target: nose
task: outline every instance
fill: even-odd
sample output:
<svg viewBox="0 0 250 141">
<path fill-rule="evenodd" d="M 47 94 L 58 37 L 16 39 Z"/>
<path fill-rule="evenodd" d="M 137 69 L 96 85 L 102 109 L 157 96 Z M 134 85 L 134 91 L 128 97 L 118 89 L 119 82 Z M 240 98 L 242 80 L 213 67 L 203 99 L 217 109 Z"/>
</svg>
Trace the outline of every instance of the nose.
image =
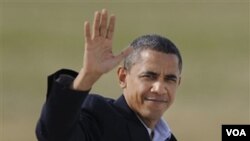
<svg viewBox="0 0 250 141">
<path fill-rule="evenodd" d="M 153 85 L 151 89 L 151 92 L 156 93 L 162 95 L 166 94 L 167 92 L 167 87 L 165 83 L 160 81 L 156 81 L 158 82 L 153 83 Z"/>
</svg>

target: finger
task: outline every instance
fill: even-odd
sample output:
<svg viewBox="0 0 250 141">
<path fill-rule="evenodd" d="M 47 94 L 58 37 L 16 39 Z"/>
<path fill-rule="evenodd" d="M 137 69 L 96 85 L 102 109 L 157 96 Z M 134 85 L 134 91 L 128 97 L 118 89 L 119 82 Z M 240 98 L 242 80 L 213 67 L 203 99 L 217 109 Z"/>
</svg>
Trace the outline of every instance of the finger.
<svg viewBox="0 0 250 141">
<path fill-rule="evenodd" d="M 101 15 L 100 31 L 100 36 L 106 37 L 104 36 L 106 36 L 107 24 L 107 20 L 108 14 L 106 9 L 103 9 Z"/>
<path fill-rule="evenodd" d="M 115 17 L 113 14 L 110 18 L 109 24 L 107 32 L 107 37 L 108 39 L 112 39 L 114 33 L 115 23 Z"/>
<path fill-rule="evenodd" d="M 99 29 L 101 17 L 101 15 L 99 11 L 96 11 L 95 13 L 93 27 L 93 38 L 99 36 L 100 36 Z"/>
<path fill-rule="evenodd" d="M 89 22 L 87 20 L 84 24 L 84 28 L 85 38 L 85 42 L 88 43 L 89 43 L 91 39 L 90 26 Z"/>
<path fill-rule="evenodd" d="M 133 48 L 131 47 L 127 47 L 126 49 L 121 52 L 121 53 L 116 56 L 115 55 L 115 60 L 116 64 L 120 64 L 118 63 L 120 62 L 126 57 L 133 51 Z"/>
</svg>

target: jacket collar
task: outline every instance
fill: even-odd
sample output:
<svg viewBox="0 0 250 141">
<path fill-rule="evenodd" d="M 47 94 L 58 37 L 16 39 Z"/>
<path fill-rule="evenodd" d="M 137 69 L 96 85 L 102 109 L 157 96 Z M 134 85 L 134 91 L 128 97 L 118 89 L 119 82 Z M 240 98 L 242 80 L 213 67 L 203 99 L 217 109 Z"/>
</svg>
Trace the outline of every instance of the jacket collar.
<svg viewBox="0 0 250 141">
<path fill-rule="evenodd" d="M 126 101 L 124 96 L 122 94 L 114 103 L 114 104 L 122 116 L 126 118 L 129 122 L 127 122 L 127 126 L 131 136 L 131 141 L 136 141 L 141 140 L 146 141 L 150 141 L 150 138 L 147 130 L 141 122 L 136 115 L 136 114 L 128 105 Z"/>
<path fill-rule="evenodd" d="M 129 107 L 124 96 L 125 95 L 121 95 L 114 103 L 115 105 L 124 117 L 128 118 L 129 119 L 137 122 L 138 121 L 139 121 L 137 117 L 135 112 Z"/>
</svg>

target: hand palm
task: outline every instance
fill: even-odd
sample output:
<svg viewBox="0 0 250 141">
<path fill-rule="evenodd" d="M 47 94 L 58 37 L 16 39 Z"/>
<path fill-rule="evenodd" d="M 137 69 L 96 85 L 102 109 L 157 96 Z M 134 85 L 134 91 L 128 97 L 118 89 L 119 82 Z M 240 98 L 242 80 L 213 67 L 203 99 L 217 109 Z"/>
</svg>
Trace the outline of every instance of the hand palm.
<svg viewBox="0 0 250 141">
<path fill-rule="evenodd" d="M 115 56 L 112 52 L 112 39 L 114 31 L 115 21 L 115 17 L 113 16 L 110 17 L 109 24 L 107 19 L 108 15 L 106 10 L 103 10 L 102 13 L 98 12 L 95 13 L 94 21 L 93 26 L 93 30 L 91 34 L 90 30 L 90 26 L 89 22 L 85 22 L 84 28 L 85 32 L 85 46 L 83 66 L 82 70 L 80 72 L 76 78 L 73 83 L 73 89 L 80 90 L 89 90 L 92 86 L 98 79 L 101 75 L 109 71 L 115 67 L 120 61 L 132 51 L 132 48 L 128 48 L 123 51 L 119 54 Z"/>
<path fill-rule="evenodd" d="M 93 26 L 93 30 L 92 37 L 90 31 L 90 26 L 88 22 L 85 23 L 85 45 L 84 62 L 84 66 L 83 66 L 86 71 L 93 73 L 100 74 L 100 75 L 109 71 L 115 67 L 115 66 L 132 50 L 128 48 L 117 56 L 113 55 L 112 50 L 112 40 L 115 24 L 115 17 L 111 16 L 109 21 L 109 25 L 107 25 L 108 21 L 107 19 L 108 15 L 106 10 L 103 10 L 102 13 L 96 12 L 95 14 Z"/>
<path fill-rule="evenodd" d="M 106 39 L 103 37 L 97 37 L 99 38 L 94 38 L 91 42 L 85 45 L 86 46 L 85 50 L 84 67 L 87 67 L 85 68 L 90 70 L 89 71 L 98 73 L 102 74 L 107 72 L 113 68 L 119 63 L 117 59 L 113 54 L 112 51 L 112 40 L 108 39 Z"/>
</svg>

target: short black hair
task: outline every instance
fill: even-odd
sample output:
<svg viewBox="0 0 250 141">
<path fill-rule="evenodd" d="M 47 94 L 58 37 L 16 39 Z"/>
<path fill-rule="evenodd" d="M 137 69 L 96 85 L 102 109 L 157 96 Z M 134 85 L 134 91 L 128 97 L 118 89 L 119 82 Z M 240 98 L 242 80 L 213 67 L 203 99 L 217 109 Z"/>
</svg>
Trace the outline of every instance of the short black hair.
<svg viewBox="0 0 250 141">
<path fill-rule="evenodd" d="M 137 38 L 133 41 L 132 42 L 129 46 L 133 48 L 132 54 L 131 52 L 124 60 L 124 67 L 128 70 L 130 70 L 133 64 L 135 64 L 139 56 L 140 58 L 140 53 L 144 50 L 148 49 L 161 52 L 168 54 L 172 54 L 176 55 L 178 59 L 178 62 L 180 73 L 182 69 L 182 58 L 180 52 L 173 42 L 172 42 L 168 39 L 162 36 L 155 34 L 151 34 L 149 35 L 144 35 Z"/>
</svg>

